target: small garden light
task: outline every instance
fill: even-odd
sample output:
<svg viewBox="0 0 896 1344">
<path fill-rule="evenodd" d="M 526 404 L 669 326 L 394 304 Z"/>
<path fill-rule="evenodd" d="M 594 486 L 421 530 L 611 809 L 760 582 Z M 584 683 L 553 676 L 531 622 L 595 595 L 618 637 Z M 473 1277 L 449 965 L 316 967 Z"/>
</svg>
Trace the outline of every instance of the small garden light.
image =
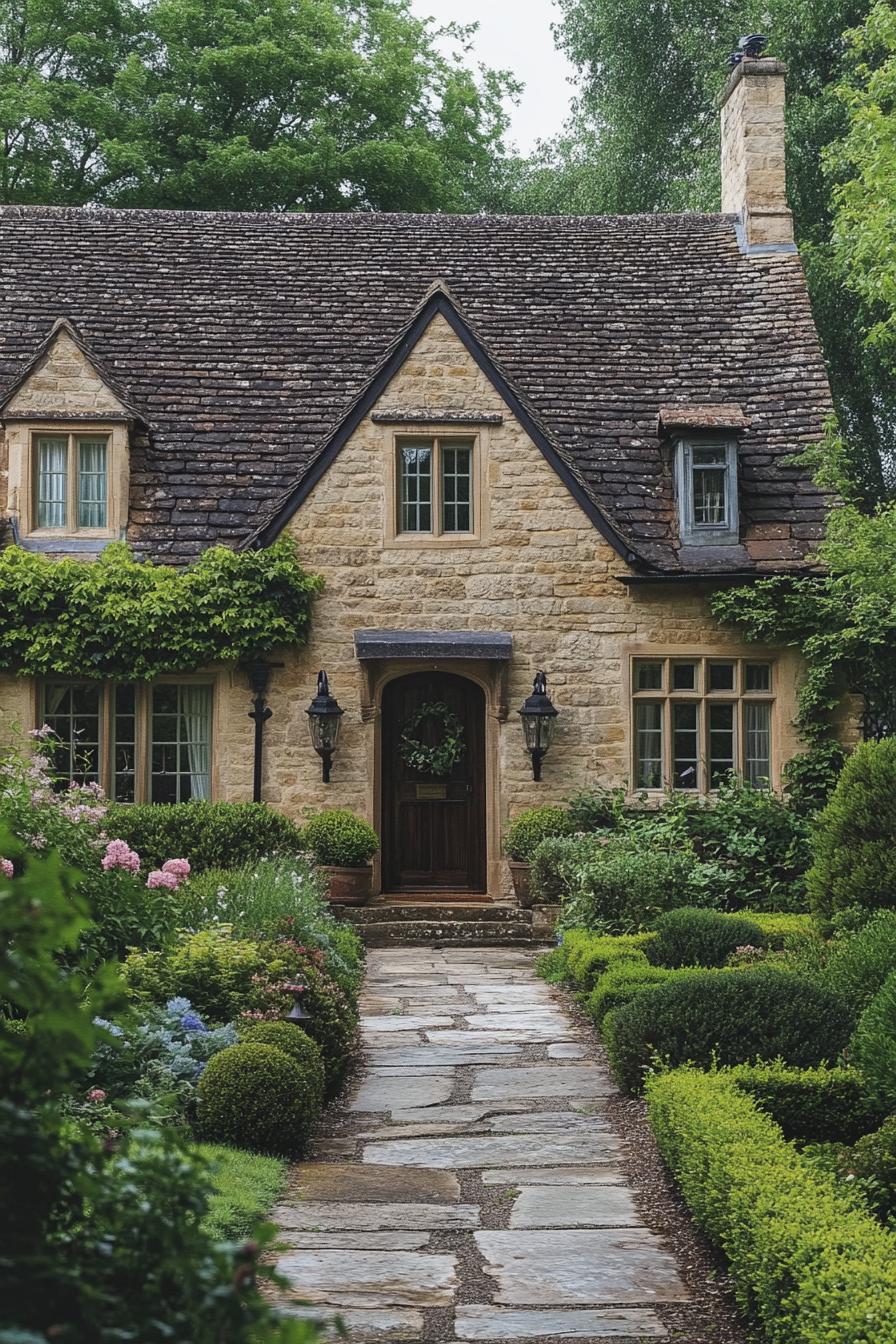
<svg viewBox="0 0 896 1344">
<path fill-rule="evenodd" d="M 519 711 L 522 722 L 526 747 L 532 757 L 533 777 L 536 782 L 541 780 L 541 763 L 550 746 L 558 713 L 547 694 L 546 683 L 546 674 L 540 670 L 535 676 L 532 694 L 527 697 Z"/>
<path fill-rule="evenodd" d="M 286 1016 L 285 1020 L 302 1028 L 310 1019 L 312 1015 L 303 1007 L 302 997 L 306 991 L 306 985 L 296 983 L 285 985 L 284 989 L 293 994 L 294 1002 L 290 1011 Z"/>
<path fill-rule="evenodd" d="M 344 712 L 330 693 L 327 675 L 323 670 L 318 673 L 317 693 L 306 712 L 309 717 L 309 726 L 313 747 L 322 760 L 322 779 L 324 783 L 329 783 L 331 760 L 337 744 L 341 717 Z"/>
</svg>

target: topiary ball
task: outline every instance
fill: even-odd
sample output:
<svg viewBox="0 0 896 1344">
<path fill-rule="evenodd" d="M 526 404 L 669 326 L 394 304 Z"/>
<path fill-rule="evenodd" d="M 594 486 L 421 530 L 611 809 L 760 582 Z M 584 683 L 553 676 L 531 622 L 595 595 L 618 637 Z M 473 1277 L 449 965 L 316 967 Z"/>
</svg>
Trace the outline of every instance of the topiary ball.
<svg viewBox="0 0 896 1344">
<path fill-rule="evenodd" d="M 306 1032 L 291 1022 L 281 1021 L 256 1022 L 241 1031 L 241 1041 L 268 1045 L 279 1049 L 297 1064 L 314 1099 L 315 1109 L 319 1109 L 322 1104 L 324 1088 L 324 1067 L 320 1047 Z"/>
<path fill-rule="evenodd" d="M 279 1048 L 258 1042 L 246 1042 L 225 1048 L 209 1061 L 200 1079 L 197 1094 L 197 1131 L 202 1139 L 284 1156 L 299 1155 L 304 1148 L 317 1114 L 314 1086 L 310 1086 L 299 1065 Z"/>
<path fill-rule="evenodd" d="M 701 908 L 683 907 L 663 914 L 654 923 L 655 936 L 645 950 L 648 960 L 655 966 L 670 968 L 697 966 L 712 968 L 724 966 L 730 955 L 743 946 L 765 947 L 766 939 L 760 927 L 750 919 Z"/>
</svg>

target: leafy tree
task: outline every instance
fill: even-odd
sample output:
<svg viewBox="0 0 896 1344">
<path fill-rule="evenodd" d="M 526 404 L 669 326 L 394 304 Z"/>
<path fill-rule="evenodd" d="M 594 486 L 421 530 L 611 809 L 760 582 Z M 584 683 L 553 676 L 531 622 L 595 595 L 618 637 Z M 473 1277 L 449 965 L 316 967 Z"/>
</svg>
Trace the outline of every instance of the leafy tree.
<svg viewBox="0 0 896 1344">
<path fill-rule="evenodd" d="M 832 243 L 832 214 L 838 167 L 832 158 L 824 169 L 821 152 L 847 135 L 851 110 L 841 86 L 864 80 L 842 34 L 867 18 L 871 0 L 635 0 L 560 0 L 563 16 L 556 39 L 581 73 L 581 92 L 563 137 L 540 146 L 534 158 L 497 174 L 493 202 L 524 211 L 597 212 L 716 210 L 720 200 L 718 94 L 723 83 L 726 57 L 742 32 L 770 32 L 770 51 L 788 63 L 787 143 L 789 196 L 840 421 L 847 438 L 850 476 L 866 508 L 885 493 L 885 462 L 890 487 L 896 486 L 896 388 L 884 361 L 866 348 L 867 316 L 849 284 L 849 269 L 856 259 Z M 864 53 L 866 61 L 878 60 L 878 33 Z"/>
<path fill-rule="evenodd" d="M 849 53 L 857 84 L 844 83 L 837 92 L 850 114 L 847 135 L 828 149 L 828 168 L 844 177 L 834 189 L 835 222 L 834 248 L 850 287 L 860 297 L 869 315 L 868 343 L 879 352 L 891 374 L 896 373 L 896 13 L 889 3 L 877 3 L 862 28 L 850 33 Z"/>
<path fill-rule="evenodd" d="M 454 25 L 440 31 L 411 13 L 409 0 L 145 0 L 32 0 L 28 5 L 0 0 L 0 183 L 5 201 L 241 210 L 315 209 L 454 210 L 476 208 L 507 123 L 501 99 L 517 87 L 508 75 L 469 64 L 470 29 Z"/>
</svg>

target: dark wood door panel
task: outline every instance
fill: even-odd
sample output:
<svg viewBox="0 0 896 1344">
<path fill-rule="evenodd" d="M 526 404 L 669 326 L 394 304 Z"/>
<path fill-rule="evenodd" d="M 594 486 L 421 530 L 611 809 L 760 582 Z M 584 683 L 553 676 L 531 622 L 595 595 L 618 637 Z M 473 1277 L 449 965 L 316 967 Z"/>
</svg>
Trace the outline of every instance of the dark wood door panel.
<svg viewBox="0 0 896 1344">
<path fill-rule="evenodd" d="M 398 679 L 386 685 L 382 703 L 382 831 L 384 884 L 387 890 L 446 890 L 480 892 L 485 891 L 485 803 L 484 696 L 477 684 L 450 673 L 422 672 Z M 414 714 L 426 703 L 443 703 L 461 720 L 466 750 L 446 777 L 414 770 L 403 761 L 400 751 L 401 734 Z M 424 724 L 420 730 L 421 740 L 437 739 L 437 726 Z"/>
</svg>

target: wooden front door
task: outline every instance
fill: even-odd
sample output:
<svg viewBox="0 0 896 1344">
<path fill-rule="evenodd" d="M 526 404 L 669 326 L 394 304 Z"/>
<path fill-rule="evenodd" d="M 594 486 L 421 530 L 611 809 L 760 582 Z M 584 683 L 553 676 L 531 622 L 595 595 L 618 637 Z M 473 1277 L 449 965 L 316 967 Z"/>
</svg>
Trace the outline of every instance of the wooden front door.
<svg viewBox="0 0 896 1344">
<path fill-rule="evenodd" d="M 486 886 L 485 757 L 485 695 L 475 683 L 457 675 L 425 671 L 396 679 L 385 686 L 382 702 L 382 836 L 383 886 L 386 892 L 419 891 L 485 892 Z M 401 738 L 416 714 L 426 705 L 444 705 L 461 722 L 464 751 L 446 776 L 411 767 L 402 757 Z M 444 727 L 437 717 L 426 717 L 411 735 L 428 746 L 437 746 L 443 739 Z"/>
</svg>

